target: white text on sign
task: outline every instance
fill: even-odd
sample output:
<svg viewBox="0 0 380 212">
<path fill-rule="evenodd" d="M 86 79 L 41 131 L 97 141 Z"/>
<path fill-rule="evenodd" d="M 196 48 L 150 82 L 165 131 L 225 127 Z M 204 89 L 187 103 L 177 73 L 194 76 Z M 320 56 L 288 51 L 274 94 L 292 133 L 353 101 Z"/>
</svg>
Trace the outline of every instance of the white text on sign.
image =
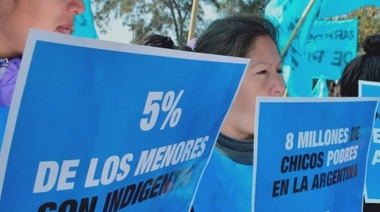
<svg viewBox="0 0 380 212">
<path fill-rule="evenodd" d="M 168 123 L 170 127 L 175 127 L 178 123 L 182 113 L 182 109 L 177 107 L 177 105 L 184 91 L 185 90 L 181 90 L 176 97 L 174 91 L 169 91 L 165 93 L 161 91 L 159 92 L 149 92 L 148 95 L 143 112 L 143 115 L 148 115 L 149 117 L 141 119 L 140 124 L 140 129 L 144 131 L 148 131 L 152 129 L 156 125 L 158 117 L 161 111 L 167 113 L 165 119 L 161 125 L 160 130 L 164 130 Z"/>
</svg>

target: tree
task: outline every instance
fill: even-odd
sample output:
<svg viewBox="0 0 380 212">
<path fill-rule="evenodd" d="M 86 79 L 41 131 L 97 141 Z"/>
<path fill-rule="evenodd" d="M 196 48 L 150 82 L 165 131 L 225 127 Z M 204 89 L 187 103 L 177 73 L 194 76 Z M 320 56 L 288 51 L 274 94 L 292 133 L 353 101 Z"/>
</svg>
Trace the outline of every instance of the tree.
<svg viewBox="0 0 380 212">
<path fill-rule="evenodd" d="M 219 1 L 217 11 L 225 16 L 226 15 L 238 13 L 262 15 L 264 15 L 264 11 L 267 4 L 268 4 L 269 0 L 222 0 L 224 1 Z"/>
<path fill-rule="evenodd" d="M 133 34 L 133 38 L 132 43 L 136 43 L 146 35 L 152 33 L 167 35 L 171 36 L 180 47 L 187 43 L 193 0 L 93 0 L 93 6 L 95 6 L 95 13 L 94 15 L 95 21 L 101 33 L 105 33 L 110 29 L 108 25 L 111 18 L 123 18 L 123 24 L 129 26 Z M 205 7 L 207 6 L 212 9 L 221 16 L 239 12 L 240 13 L 252 13 L 252 11 L 259 14 L 263 14 L 264 8 L 268 0 L 225 0 L 221 1 L 213 0 L 205 0 L 200 2 L 197 16 L 195 33 L 196 35 L 206 26 L 207 22 L 205 18 Z"/>
<path fill-rule="evenodd" d="M 182 45 L 186 44 L 186 41 L 192 6 L 192 0 L 111 0 L 94 0 L 94 3 L 96 10 L 94 18 L 96 23 L 100 30 L 100 33 L 106 33 L 109 29 L 108 24 L 110 20 L 110 17 L 117 18 L 122 18 L 123 24 L 129 26 L 134 35 L 131 43 L 135 43 L 141 39 L 141 38 L 150 33 L 154 33 L 172 36 L 176 40 L 178 45 Z M 199 23 L 202 23 L 203 19 L 202 19 L 204 11 L 201 7 L 199 10 L 198 19 Z"/>
<path fill-rule="evenodd" d="M 371 6 L 367 6 L 369 7 L 363 7 L 356 10 L 346 15 L 340 16 L 336 18 L 339 20 L 358 18 L 358 53 L 361 54 L 363 53 L 363 49 L 362 45 L 364 41 L 367 36 L 380 33 L 380 8 Z"/>
</svg>

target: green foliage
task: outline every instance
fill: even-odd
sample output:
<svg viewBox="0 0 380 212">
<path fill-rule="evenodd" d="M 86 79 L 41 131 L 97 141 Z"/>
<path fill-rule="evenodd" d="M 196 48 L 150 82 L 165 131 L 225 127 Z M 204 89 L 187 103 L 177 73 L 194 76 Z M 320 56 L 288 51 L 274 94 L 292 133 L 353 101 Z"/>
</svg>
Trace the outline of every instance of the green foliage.
<svg viewBox="0 0 380 212">
<path fill-rule="evenodd" d="M 219 7 L 217 9 L 221 14 L 225 16 L 231 14 L 239 13 L 250 14 L 262 15 L 264 14 L 264 10 L 266 5 L 269 1 L 263 0 L 221 0 L 223 1 L 218 1 Z"/>
<path fill-rule="evenodd" d="M 356 10 L 346 15 L 336 17 L 336 19 L 341 20 L 357 18 L 358 20 L 358 54 L 362 54 L 363 53 L 363 49 L 362 45 L 366 37 L 370 35 L 379 34 L 380 32 L 380 8 L 371 6 L 367 6 L 369 7 L 363 7 Z"/>
<path fill-rule="evenodd" d="M 94 0 L 95 9 L 95 21 L 101 33 L 105 33 L 110 29 L 108 25 L 111 18 L 122 18 L 123 24 L 129 26 L 134 35 L 133 38 L 132 43 L 138 42 L 141 38 L 150 33 L 154 33 L 175 36 L 177 43 L 181 45 L 185 44 L 189 27 L 192 4 L 192 0 L 112 0 Z M 202 8 L 199 8 L 198 21 L 202 22 L 203 12 Z"/>
</svg>

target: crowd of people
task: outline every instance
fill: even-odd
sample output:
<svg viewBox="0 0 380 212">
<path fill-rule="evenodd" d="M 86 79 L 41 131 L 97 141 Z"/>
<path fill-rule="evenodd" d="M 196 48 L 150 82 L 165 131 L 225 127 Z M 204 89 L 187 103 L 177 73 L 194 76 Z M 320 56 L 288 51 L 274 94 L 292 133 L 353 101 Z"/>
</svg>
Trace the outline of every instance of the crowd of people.
<svg viewBox="0 0 380 212">
<path fill-rule="evenodd" d="M 275 26 L 269 21 L 262 17 L 251 15 L 233 15 L 216 20 L 209 25 L 191 46 L 177 47 L 170 37 L 157 34 L 150 34 L 140 41 L 139 44 L 163 48 L 184 50 L 203 53 L 249 58 L 251 62 L 242 82 L 231 108 L 223 124 L 209 163 L 200 184 L 194 201 L 193 210 L 197 211 L 251 211 L 253 166 L 253 131 L 254 127 L 256 96 L 284 96 L 286 88 L 282 72 L 282 61 L 276 41 L 278 33 Z M 33 28 L 66 34 L 72 34 L 74 16 L 83 12 L 85 8 L 82 0 L 2 0 L 0 6 L 0 106 L 10 106 L 15 85 L 29 29 Z M 337 85 L 332 87 L 336 96 L 358 96 L 358 80 L 380 81 L 380 35 L 374 35 L 367 38 L 364 47 L 366 54 L 359 56 L 351 61 L 344 70 L 342 76 Z M 380 211 L 380 205 L 370 204 L 365 204 L 364 211 Z"/>
<path fill-rule="evenodd" d="M 183 50 L 220 55 L 251 58 L 250 68 L 243 79 L 241 87 L 230 111 L 223 125 L 214 150 L 199 187 L 194 203 L 193 210 L 198 211 L 251 211 L 251 199 L 253 152 L 253 139 L 255 100 L 257 96 L 284 96 L 285 86 L 281 68 L 281 60 L 276 43 L 277 32 L 274 26 L 264 18 L 253 16 L 236 15 L 214 21 L 197 39 L 193 39 L 189 45 L 180 48 Z M 380 82 L 380 35 L 370 35 L 365 39 L 363 46 L 365 54 L 358 56 L 350 61 L 343 70 L 341 78 L 337 82 L 330 80 L 329 85 L 330 97 L 358 97 L 358 80 Z M 148 45 L 155 46 L 151 43 L 159 43 L 158 47 L 162 47 L 162 43 L 167 40 L 168 36 L 156 35 L 150 35 L 143 39 Z M 368 203 L 363 202 L 363 212 L 371 212 L 380 211 L 380 204 Z M 146 42 L 150 38 L 155 38 L 154 42 Z M 173 43 L 166 47 L 175 49 Z M 231 185 L 230 181 L 239 182 Z M 209 188 L 220 188 L 214 191 Z M 162 41 L 158 42 L 159 37 Z"/>
</svg>

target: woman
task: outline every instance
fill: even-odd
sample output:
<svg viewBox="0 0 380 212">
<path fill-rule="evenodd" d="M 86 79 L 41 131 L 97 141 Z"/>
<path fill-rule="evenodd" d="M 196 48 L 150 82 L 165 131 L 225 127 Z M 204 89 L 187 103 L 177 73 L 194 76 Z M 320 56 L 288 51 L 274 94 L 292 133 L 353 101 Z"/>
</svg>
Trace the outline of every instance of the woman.
<svg viewBox="0 0 380 212">
<path fill-rule="evenodd" d="M 365 54 L 360 55 L 350 61 L 345 67 L 341 78 L 338 82 L 337 89 L 339 89 L 336 96 L 349 97 L 354 97 L 358 96 L 359 85 L 358 87 L 359 80 L 378 82 L 380 82 L 380 35 L 370 35 L 364 40 L 363 47 Z M 375 212 L 380 211 L 380 204 L 376 203 L 368 203 L 364 202 L 363 207 L 363 212 Z"/>
<path fill-rule="evenodd" d="M 359 80 L 364 80 L 369 81 L 380 82 L 380 35 L 371 35 L 366 38 L 363 44 L 363 47 L 365 54 L 360 55 L 350 61 L 346 66 L 343 71 L 341 79 L 337 82 L 340 89 L 340 96 L 347 97 L 353 97 L 358 96 L 358 84 Z"/>
<path fill-rule="evenodd" d="M 83 12 L 84 10 L 84 4 L 82 0 L 3 0 L 0 3 L 0 24 L 1 28 L 0 33 L 0 106 L 10 106 L 11 101 L 21 59 L 29 30 L 31 28 L 56 32 L 64 34 L 71 34 L 73 31 L 74 16 Z"/>
<path fill-rule="evenodd" d="M 255 114 L 256 96 L 284 96 L 285 87 L 281 69 L 282 61 L 276 43 L 277 32 L 274 26 L 267 20 L 261 17 L 240 15 L 236 15 L 214 21 L 197 40 L 194 48 L 195 52 L 250 58 L 250 63 L 241 85 L 234 101 L 221 129 L 214 151 L 200 183 L 193 205 L 196 212 L 203 211 L 251 211 L 252 193 L 253 151 L 253 137 Z"/>
</svg>

